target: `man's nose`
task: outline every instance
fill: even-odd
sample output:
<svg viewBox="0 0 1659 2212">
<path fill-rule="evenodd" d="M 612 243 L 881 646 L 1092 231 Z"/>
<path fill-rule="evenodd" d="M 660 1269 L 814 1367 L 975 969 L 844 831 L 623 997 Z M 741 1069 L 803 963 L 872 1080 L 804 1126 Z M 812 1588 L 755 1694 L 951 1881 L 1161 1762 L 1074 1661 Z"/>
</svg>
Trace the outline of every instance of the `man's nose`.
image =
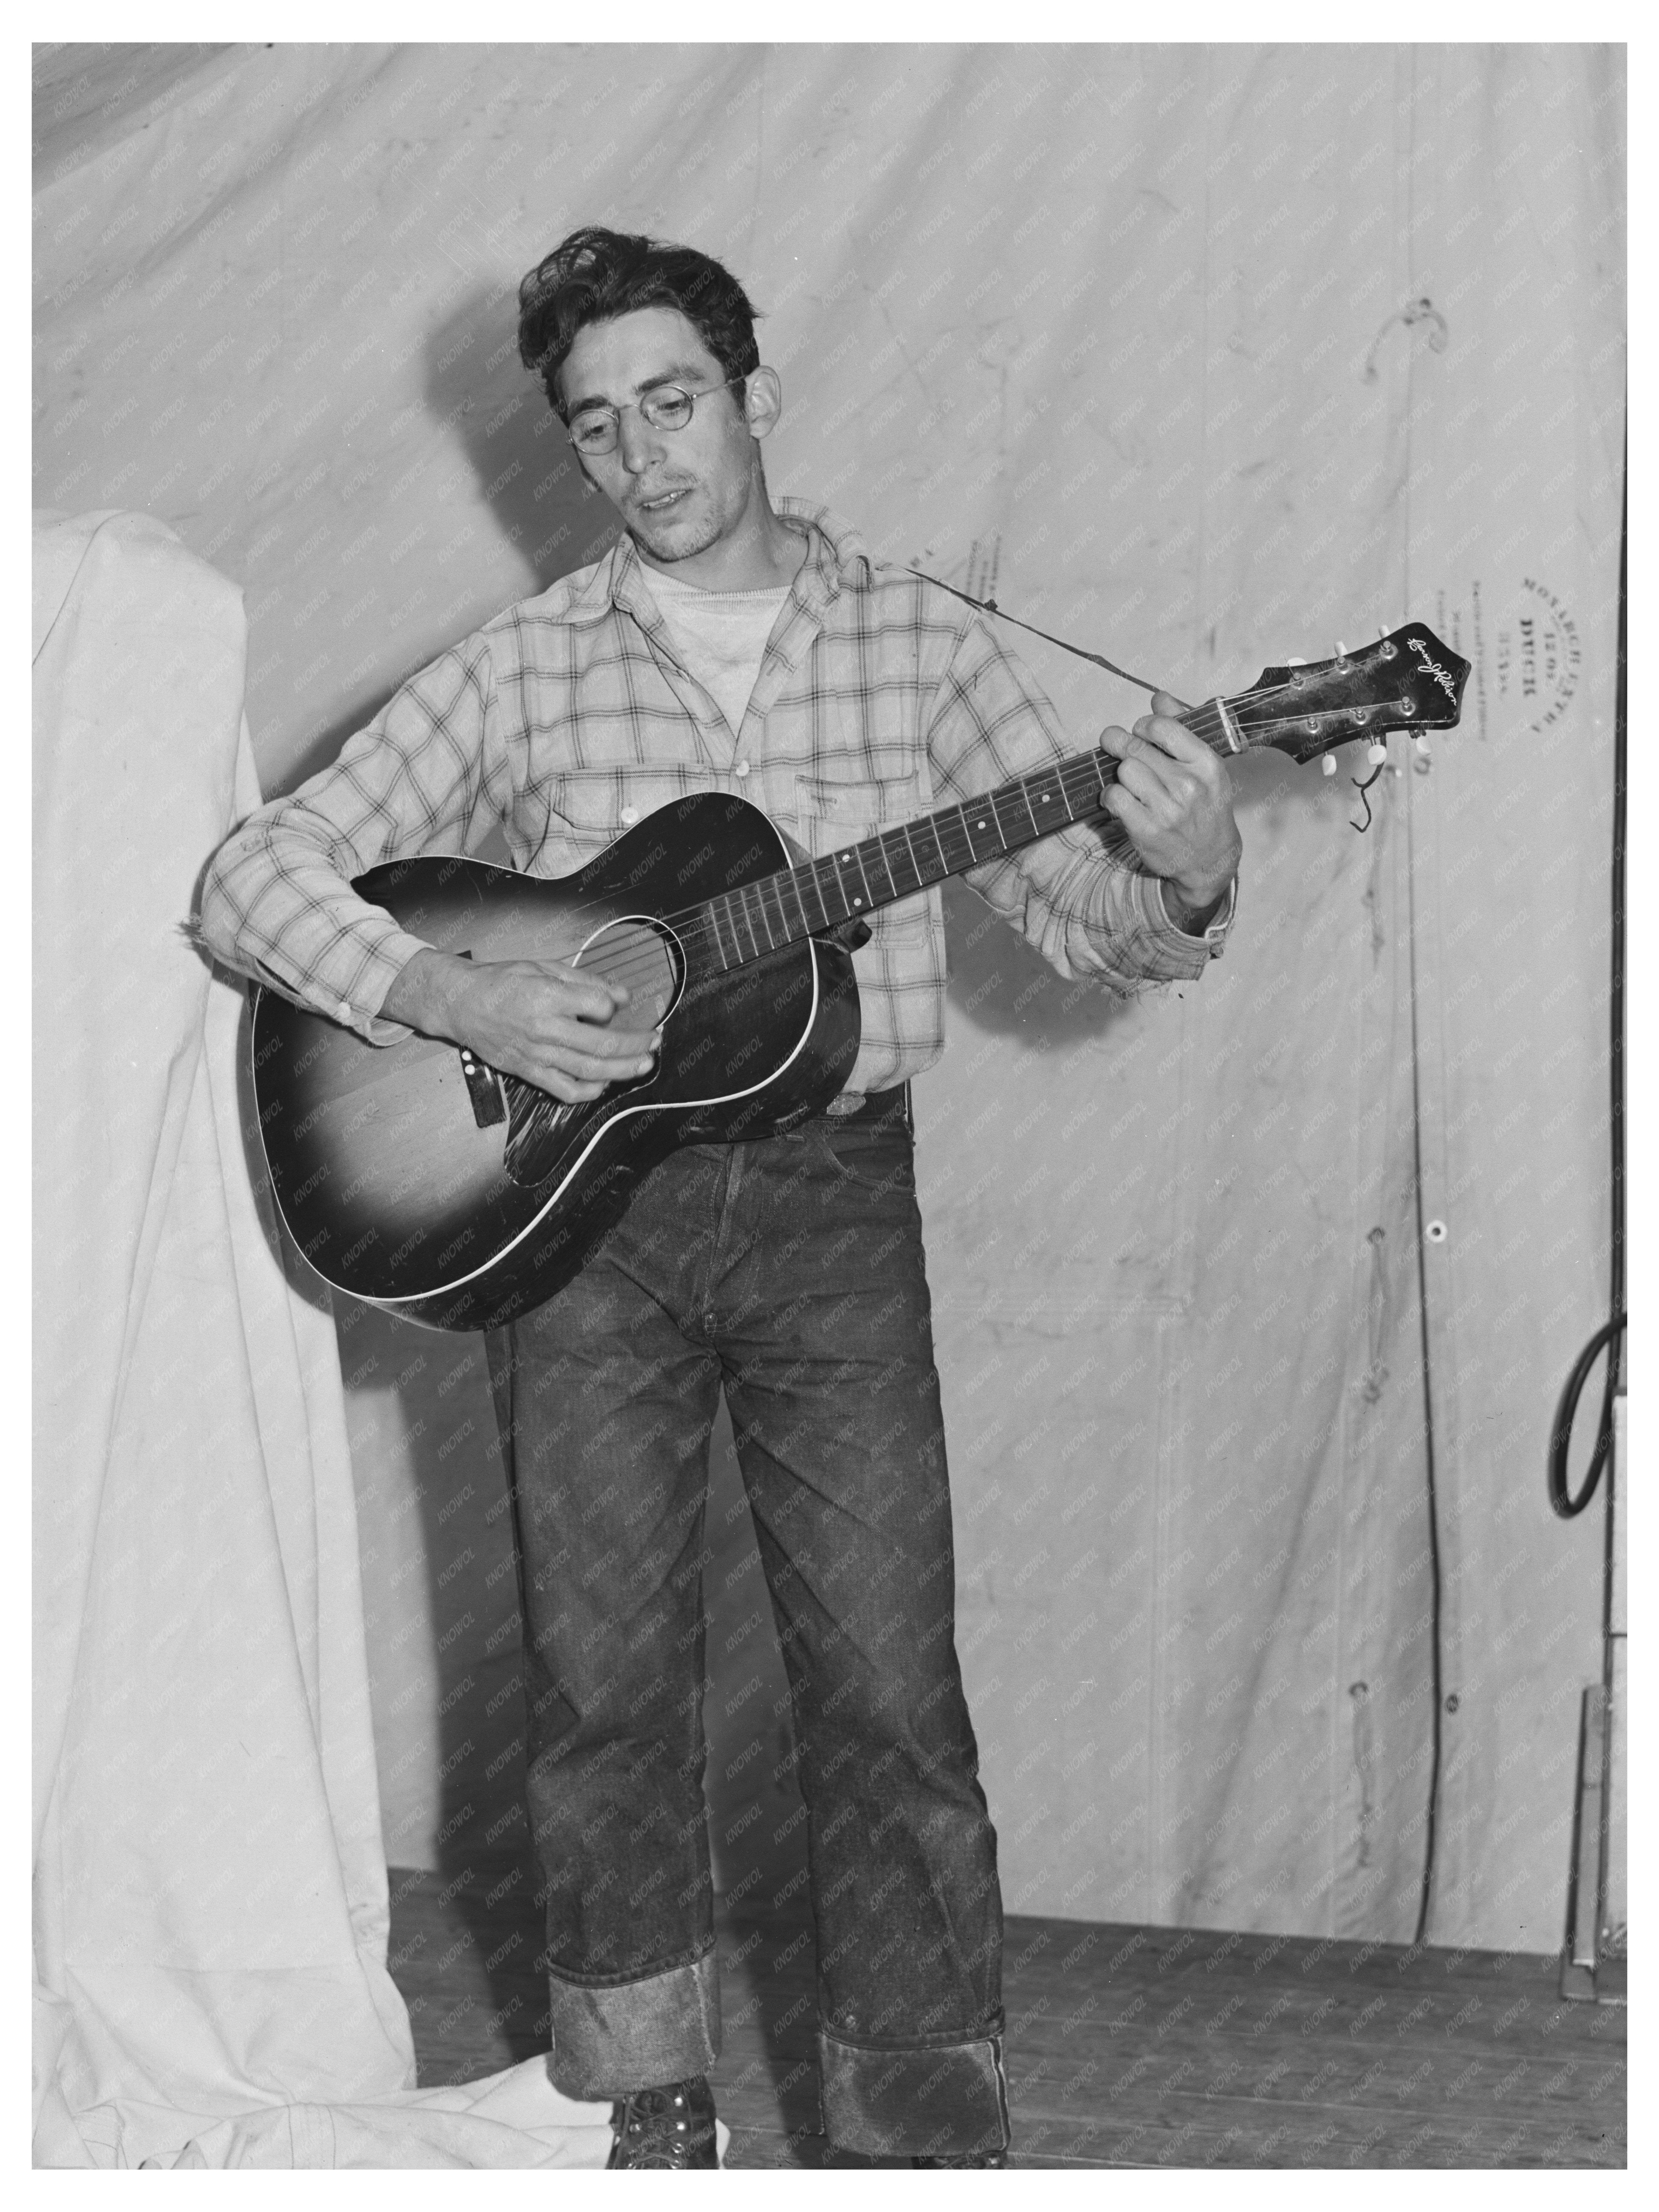
<svg viewBox="0 0 1659 2212">
<path fill-rule="evenodd" d="M 618 452 L 625 471 L 634 477 L 641 475 L 661 454 L 660 434 L 654 430 L 637 408 L 630 406 L 623 410 L 618 425 Z"/>
</svg>

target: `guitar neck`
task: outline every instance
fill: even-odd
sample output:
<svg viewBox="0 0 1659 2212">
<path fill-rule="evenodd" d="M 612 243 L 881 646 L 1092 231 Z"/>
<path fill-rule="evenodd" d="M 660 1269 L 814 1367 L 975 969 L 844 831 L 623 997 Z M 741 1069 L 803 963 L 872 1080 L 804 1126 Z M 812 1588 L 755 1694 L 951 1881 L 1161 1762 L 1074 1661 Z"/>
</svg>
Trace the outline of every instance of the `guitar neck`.
<svg viewBox="0 0 1659 2212">
<path fill-rule="evenodd" d="M 1111 754 L 1094 748 L 1014 778 L 982 794 L 873 835 L 816 860 L 755 881 L 710 901 L 704 910 L 722 960 L 729 969 L 871 914 L 946 878 L 1006 855 L 1071 823 L 1098 820 L 1118 763 Z M 1218 753 L 1234 751 L 1224 703 L 1211 700 L 1182 718 L 1187 726 Z"/>
</svg>

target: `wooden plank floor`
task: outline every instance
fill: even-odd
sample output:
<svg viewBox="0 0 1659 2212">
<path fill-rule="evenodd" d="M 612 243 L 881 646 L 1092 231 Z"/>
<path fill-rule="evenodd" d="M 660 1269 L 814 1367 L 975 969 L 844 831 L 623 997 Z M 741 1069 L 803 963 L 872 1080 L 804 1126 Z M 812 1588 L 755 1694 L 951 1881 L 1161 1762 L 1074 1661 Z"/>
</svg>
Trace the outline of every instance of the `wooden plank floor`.
<svg viewBox="0 0 1659 2212">
<path fill-rule="evenodd" d="M 1619 2167 L 1626 2163 L 1626 2009 L 1560 2001 L 1555 1959 L 1010 1917 L 1005 1959 L 1006 2051 L 1016 2167 Z M 502 1860 L 448 1875 L 393 1870 L 391 1967 L 410 2008 L 422 2084 L 468 2080 L 548 2047 L 545 1988 L 534 1966 L 542 1939 L 532 1867 Z M 814 1961 L 810 1921 L 801 1890 L 763 1913 L 721 1909 L 725 2050 L 714 2081 L 734 2166 L 862 2166 L 881 2162 L 824 2152 L 813 2069 Z"/>
</svg>

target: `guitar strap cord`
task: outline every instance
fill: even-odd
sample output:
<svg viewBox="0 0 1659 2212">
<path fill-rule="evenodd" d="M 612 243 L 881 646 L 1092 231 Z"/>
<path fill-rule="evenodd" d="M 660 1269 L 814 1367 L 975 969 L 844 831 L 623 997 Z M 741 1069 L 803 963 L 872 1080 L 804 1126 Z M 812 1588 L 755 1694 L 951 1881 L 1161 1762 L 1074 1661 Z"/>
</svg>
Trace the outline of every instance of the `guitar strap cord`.
<svg viewBox="0 0 1659 2212">
<path fill-rule="evenodd" d="M 992 614 L 1097 665 L 1149 693 L 1165 688 L 1131 673 L 1101 654 L 1074 645 L 1005 611 L 993 597 L 982 600 L 907 564 L 908 572 L 956 597 L 981 611 Z M 1351 826 L 1363 835 L 1371 825 L 1373 816 L 1367 793 L 1384 771 L 1380 766 L 1364 782 L 1352 777 L 1354 788 L 1360 793 L 1365 811 L 1364 822 L 1351 820 Z"/>
<path fill-rule="evenodd" d="M 1003 610 L 994 598 L 981 599 L 909 566 L 907 572 L 934 585 L 981 611 L 994 615 L 1098 666 L 1149 693 L 1165 688 L 1135 676 L 1101 654 L 1079 647 L 1044 631 Z"/>
</svg>

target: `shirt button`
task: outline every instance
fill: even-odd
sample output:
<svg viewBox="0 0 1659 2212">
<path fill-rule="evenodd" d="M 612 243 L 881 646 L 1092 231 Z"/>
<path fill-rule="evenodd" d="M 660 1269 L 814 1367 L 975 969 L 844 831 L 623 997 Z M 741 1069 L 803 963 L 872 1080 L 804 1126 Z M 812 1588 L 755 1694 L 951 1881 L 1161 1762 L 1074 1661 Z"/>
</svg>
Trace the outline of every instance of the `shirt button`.
<svg viewBox="0 0 1659 2212">
<path fill-rule="evenodd" d="M 619 820 L 625 828 L 634 826 L 639 820 L 639 811 L 637 808 L 630 805 L 623 807 L 620 811 Z"/>
<path fill-rule="evenodd" d="M 737 762 L 734 773 L 741 779 L 746 779 L 750 772 L 750 765 L 746 760 Z"/>
<path fill-rule="evenodd" d="M 349 1023 L 353 1018 L 353 1010 L 349 1003 L 343 1000 L 339 1003 L 337 1009 L 337 1018 L 341 1022 Z"/>
</svg>

